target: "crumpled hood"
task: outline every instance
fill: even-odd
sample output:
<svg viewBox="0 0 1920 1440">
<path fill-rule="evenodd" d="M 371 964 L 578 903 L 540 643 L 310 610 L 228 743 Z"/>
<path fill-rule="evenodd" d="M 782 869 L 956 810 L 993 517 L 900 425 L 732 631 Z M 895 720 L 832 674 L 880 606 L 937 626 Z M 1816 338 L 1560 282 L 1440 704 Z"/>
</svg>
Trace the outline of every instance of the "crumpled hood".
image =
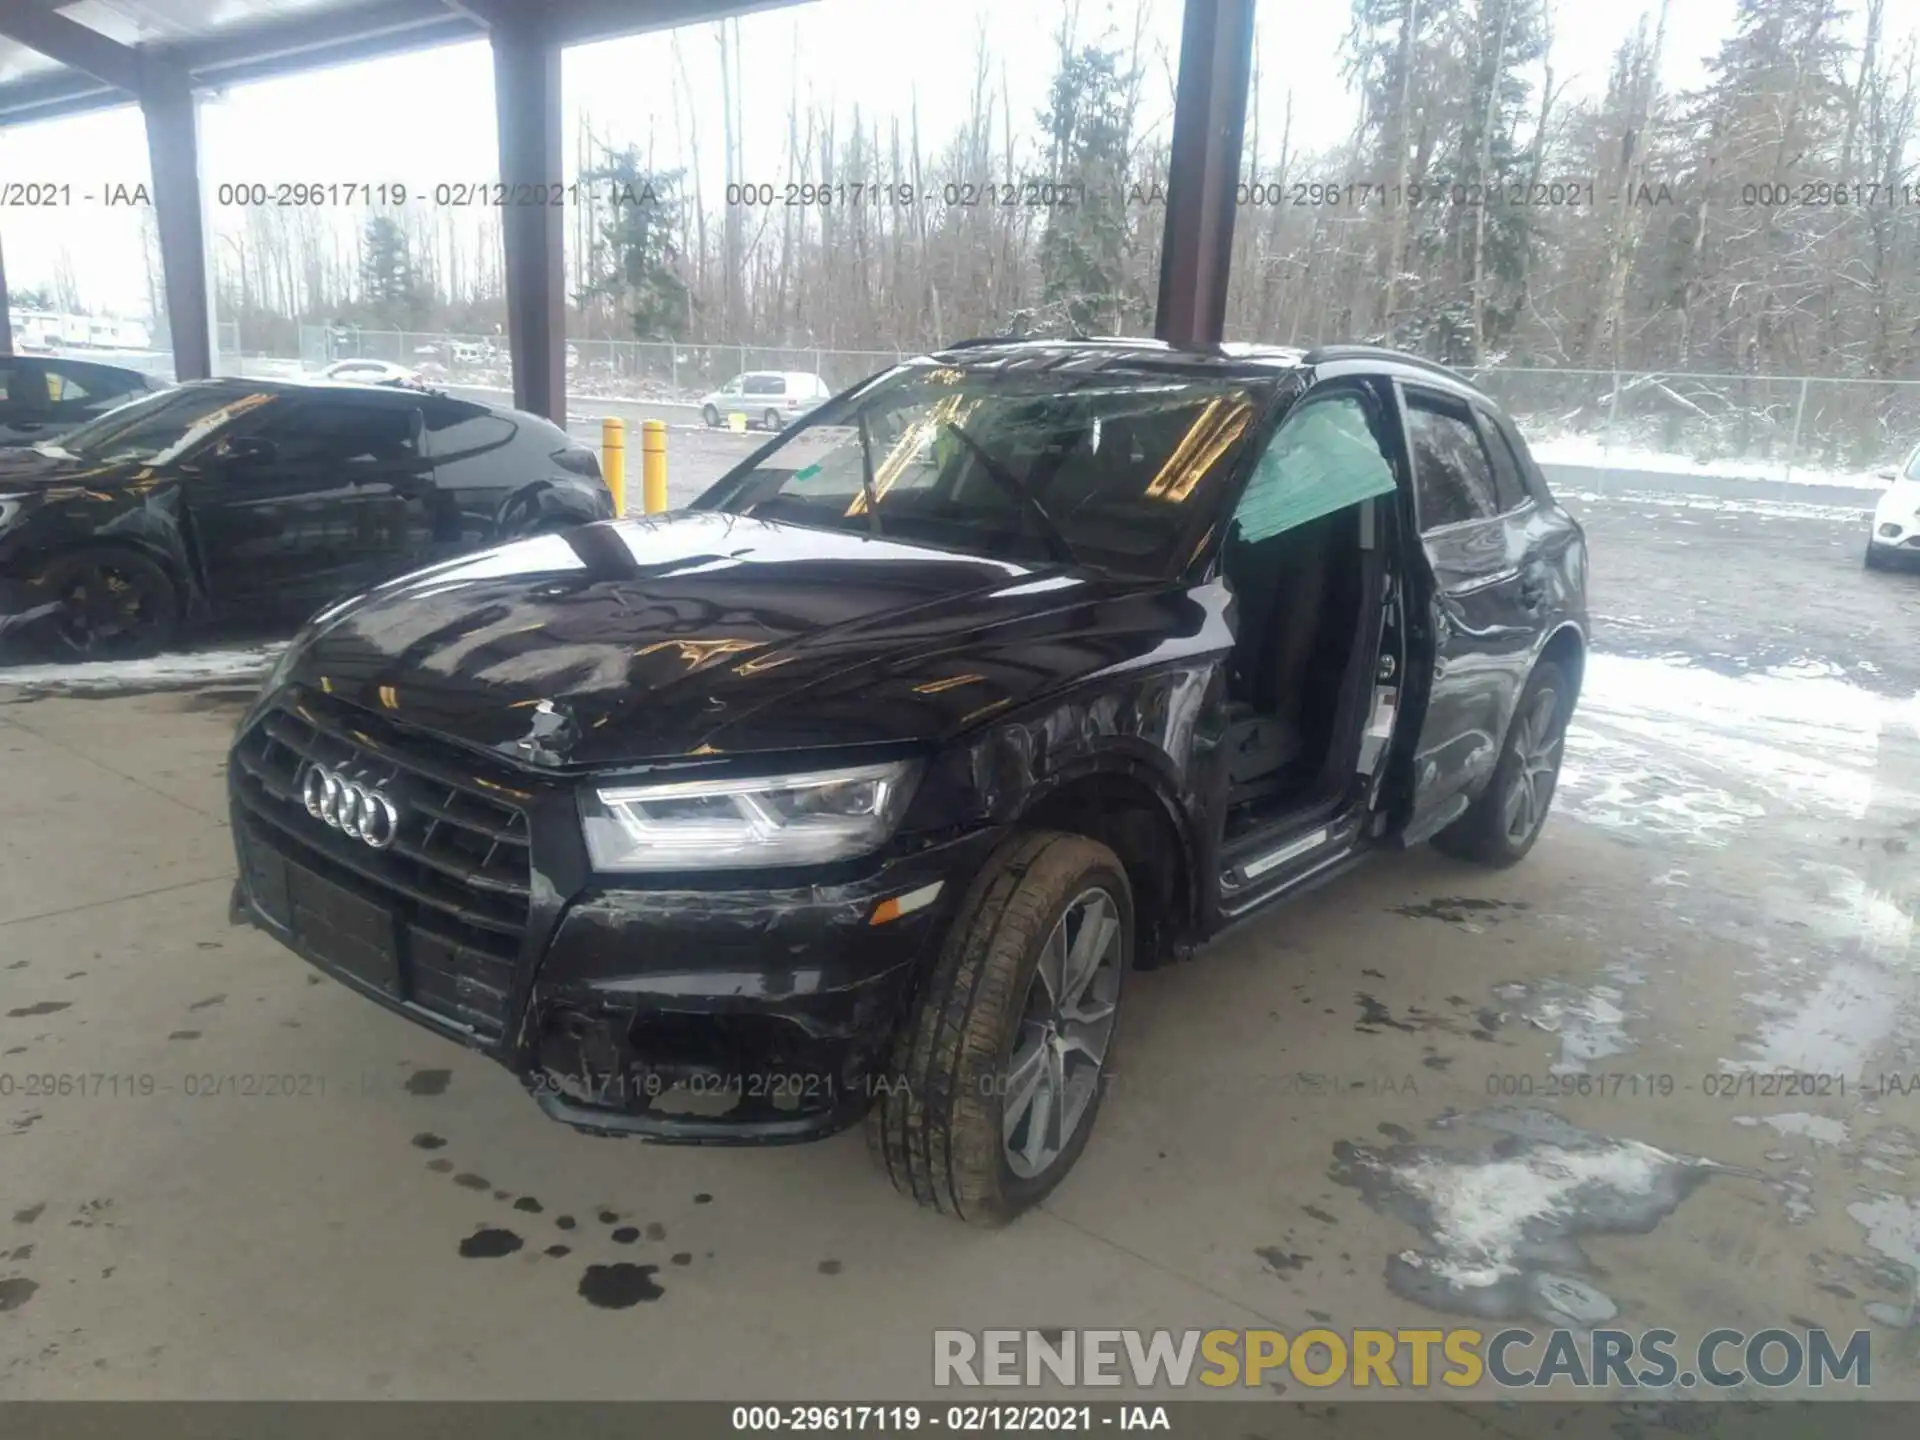
<svg viewBox="0 0 1920 1440">
<path fill-rule="evenodd" d="M 596 524 L 562 534 L 538 536 L 404 577 L 335 612 L 321 614 L 302 639 L 287 678 L 461 742 L 541 765 L 580 767 L 747 752 L 941 739 L 1081 677 L 1144 660 L 1166 639 L 1200 632 L 1206 612 L 1178 586 L 1113 580 L 943 552 L 895 541 L 700 512 Z"/>
</svg>

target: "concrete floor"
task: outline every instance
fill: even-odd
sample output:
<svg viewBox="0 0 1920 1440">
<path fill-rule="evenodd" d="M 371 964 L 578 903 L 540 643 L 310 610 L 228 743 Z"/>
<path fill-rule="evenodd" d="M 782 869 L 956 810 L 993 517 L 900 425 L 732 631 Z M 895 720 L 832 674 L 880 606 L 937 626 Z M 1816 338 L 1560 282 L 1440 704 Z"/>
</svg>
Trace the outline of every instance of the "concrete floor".
<svg viewBox="0 0 1920 1440">
<path fill-rule="evenodd" d="M 1428 1326 L 1477 1322 L 1452 1298 L 1388 1283 L 1398 1255 L 1445 1246 L 1405 1221 L 1394 1179 L 1440 1166 L 1459 1195 L 1525 1181 L 1527 1146 L 1577 1125 L 1597 1144 L 1684 1176 L 1635 1233 L 1586 1233 L 1555 1264 L 1629 1328 L 1871 1327 L 1876 1397 L 1919 1397 L 1920 990 L 1912 923 L 1920 902 L 1920 710 L 1912 671 L 1833 665 L 1744 677 L 1627 648 L 1595 658 L 1555 819 L 1525 865 L 1490 875 L 1422 851 L 1383 859 L 1226 939 L 1186 966 L 1139 976 L 1128 1003 L 1122 1066 L 1082 1165 L 1044 1208 L 1003 1232 L 977 1233 L 906 1204 L 872 1170 L 857 1132 L 817 1146 L 752 1152 L 669 1149 L 585 1138 L 545 1121 L 506 1073 L 363 1002 L 224 915 L 232 870 L 221 767 L 236 709 L 217 693 L 32 699 L 0 711 L 0 1397 L 909 1398 L 928 1394 L 935 1327 Z M 1825 538 L 1801 556 L 1870 608 L 1909 605 L 1920 580 L 1865 575 Z M 607 1309 L 581 1294 L 590 1265 L 647 1265 L 658 1298 Z M 1812 1098 L 1759 1094 L 1748 1077 L 1782 1070 L 1845 1077 Z M 1475 1302 L 1530 1324 L 1526 1298 Z"/>
</svg>

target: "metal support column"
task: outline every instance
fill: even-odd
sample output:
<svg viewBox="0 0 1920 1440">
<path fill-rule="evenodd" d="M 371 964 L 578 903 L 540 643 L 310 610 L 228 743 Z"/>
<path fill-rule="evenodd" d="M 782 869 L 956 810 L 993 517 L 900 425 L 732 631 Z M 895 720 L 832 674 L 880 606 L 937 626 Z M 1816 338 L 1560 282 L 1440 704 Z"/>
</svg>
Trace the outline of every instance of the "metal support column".
<svg viewBox="0 0 1920 1440">
<path fill-rule="evenodd" d="M 4 256 L 0 253 L 0 355 L 11 355 L 13 351 L 13 341 L 9 314 L 10 304 L 5 275 Z"/>
<path fill-rule="evenodd" d="M 1171 144 L 1170 170 L 1155 333 L 1172 344 L 1212 344 L 1222 340 L 1248 92 L 1255 0 L 1186 0 Z"/>
<path fill-rule="evenodd" d="M 168 327 L 177 380 L 210 378 L 213 372 L 213 316 L 204 227 L 203 198 L 198 168 L 197 101 L 186 73 L 171 66 L 156 64 L 146 67 L 140 95 L 148 144 L 155 217 L 164 273 Z"/>
<path fill-rule="evenodd" d="M 564 207 L 541 203 L 508 204 L 501 209 L 509 337 L 515 406 L 565 425 L 565 294 L 563 260 Z M 531 6 L 520 12 L 503 11 L 491 30 L 495 81 L 500 178 L 509 201 L 519 195 L 538 199 L 563 182 L 561 130 L 561 46 L 544 27 L 544 8 Z"/>
</svg>

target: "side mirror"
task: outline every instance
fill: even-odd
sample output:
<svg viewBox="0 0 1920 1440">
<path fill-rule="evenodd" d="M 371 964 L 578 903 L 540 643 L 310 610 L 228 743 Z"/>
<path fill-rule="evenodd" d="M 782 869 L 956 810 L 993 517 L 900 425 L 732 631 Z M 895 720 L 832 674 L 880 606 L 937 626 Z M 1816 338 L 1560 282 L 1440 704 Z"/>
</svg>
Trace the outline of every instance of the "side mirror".
<svg viewBox="0 0 1920 1440">
<path fill-rule="evenodd" d="M 1896 481 L 1900 475 L 1896 466 L 1883 466 L 1874 471 L 1875 478 L 1888 483 Z"/>
<path fill-rule="evenodd" d="M 225 461 L 252 466 L 268 464 L 277 458 L 277 448 L 273 441 L 255 436 L 238 436 L 229 439 L 222 443 L 217 453 Z"/>
</svg>

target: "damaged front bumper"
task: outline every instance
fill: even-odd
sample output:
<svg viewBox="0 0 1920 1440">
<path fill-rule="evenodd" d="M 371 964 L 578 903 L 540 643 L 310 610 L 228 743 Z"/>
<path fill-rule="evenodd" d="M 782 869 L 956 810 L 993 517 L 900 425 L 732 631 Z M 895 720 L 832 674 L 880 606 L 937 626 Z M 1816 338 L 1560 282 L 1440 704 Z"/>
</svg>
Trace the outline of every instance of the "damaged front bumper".
<svg viewBox="0 0 1920 1440">
<path fill-rule="evenodd" d="M 737 890 L 588 887 L 552 908 L 550 923 L 530 926 L 519 977 L 501 985 L 507 1007 L 495 1036 L 460 1023 L 442 1001 L 448 956 L 401 897 L 362 883 L 367 877 L 260 826 L 235 806 L 235 838 L 241 854 L 231 918 L 261 928 L 323 971 L 403 1017 L 483 1052 L 515 1072 L 547 1115 L 584 1132 L 665 1142 L 739 1145 L 789 1143 L 825 1137 L 858 1121 L 884 1082 L 893 1038 L 970 882 L 998 835 L 986 829 L 882 864 L 866 877 L 845 883 Z"/>
<path fill-rule="evenodd" d="M 820 1138 L 859 1120 L 886 1076 L 893 1036 L 993 836 L 982 833 L 889 865 L 871 879 L 845 886 L 745 891 L 601 890 L 568 907 L 539 969 L 521 1029 L 524 1079 L 548 1115 L 584 1131 L 687 1143 L 780 1143 Z M 904 897 L 913 908 L 893 919 L 881 906 Z"/>
</svg>

